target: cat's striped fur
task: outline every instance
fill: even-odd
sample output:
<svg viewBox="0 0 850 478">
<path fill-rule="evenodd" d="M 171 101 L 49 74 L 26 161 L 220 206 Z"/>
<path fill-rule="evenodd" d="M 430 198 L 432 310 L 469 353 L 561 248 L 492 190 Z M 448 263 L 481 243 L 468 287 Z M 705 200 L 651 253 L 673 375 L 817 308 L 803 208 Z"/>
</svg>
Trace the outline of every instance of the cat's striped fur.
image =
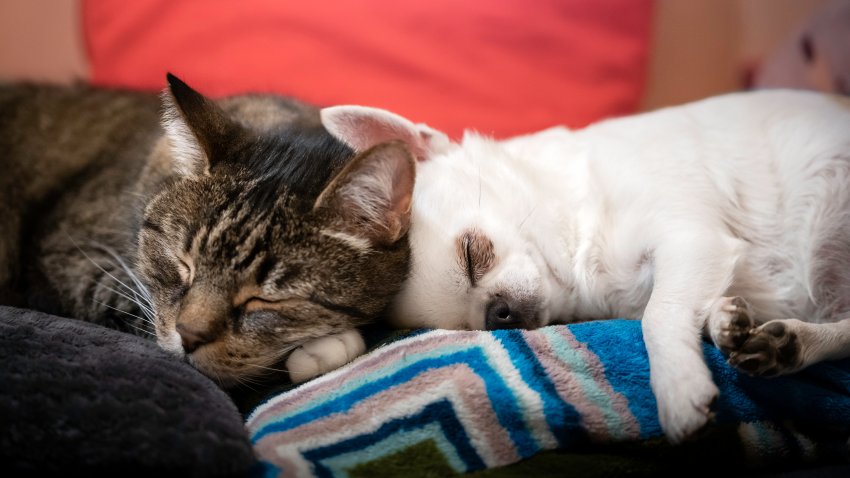
<svg viewBox="0 0 850 478">
<path fill-rule="evenodd" d="M 409 198 L 413 166 L 411 156 L 399 145 L 385 145 L 358 156 L 324 131 L 314 107 L 272 96 L 250 95 L 211 101 L 171 76 L 170 90 L 159 100 L 155 95 L 95 89 L 14 85 L 0 88 L 0 212 L 0 297 L 4 303 L 25 306 L 150 336 L 226 386 L 274 371 L 290 350 L 314 338 L 347 331 L 380 315 L 406 275 L 408 255 L 406 237 L 407 205 L 396 197 Z M 358 177 L 391 174 L 384 190 L 358 187 Z M 404 226 L 393 234 L 385 223 L 399 216 Z M 353 200 L 340 201 L 341 192 L 354 192 Z"/>
</svg>

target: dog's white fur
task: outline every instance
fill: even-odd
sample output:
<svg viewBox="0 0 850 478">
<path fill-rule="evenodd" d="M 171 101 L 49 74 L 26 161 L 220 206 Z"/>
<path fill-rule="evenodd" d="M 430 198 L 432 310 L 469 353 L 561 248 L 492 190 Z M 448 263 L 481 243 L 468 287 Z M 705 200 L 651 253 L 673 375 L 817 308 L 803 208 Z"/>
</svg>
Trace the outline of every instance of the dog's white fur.
<svg viewBox="0 0 850 478">
<path fill-rule="evenodd" d="M 622 317 L 641 319 L 662 426 L 670 441 L 679 442 L 705 425 L 718 392 L 703 358 L 700 337 L 703 331 L 734 358 L 766 360 L 758 354 L 749 354 L 731 339 L 736 315 L 749 314 L 759 322 L 782 318 L 787 331 L 799 339 L 799 359 L 770 373 L 786 373 L 820 360 L 850 355 L 850 319 L 850 288 L 850 102 L 845 98 L 792 91 L 769 91 L 728 95 L 645 114 L 603 122 L 575 132 L 560 127 L 500 142 L 468 133 L 460 144 L 446 142 L 437 132 L 381 110 L 342 106 L 322 110 L 323 123 L 331 132 L 359 150 L 389 139 L 401 139 L 428 158 L 417 165 L 411 231 L 412 271 L 393 313 L 398 325 L 483 330 L 488 306 L 497 295 L 525 308 L 524 327 L 535 327 L 557 322 Z M 457 246 L 458 238 L 472 229 L 491 240 L 496 260 L 474 285 Z M 762 330 L 744 325 L 743 334 L 752 338 Z M 387 131 L 404 131 L 389 138 Z"/>
</svg>

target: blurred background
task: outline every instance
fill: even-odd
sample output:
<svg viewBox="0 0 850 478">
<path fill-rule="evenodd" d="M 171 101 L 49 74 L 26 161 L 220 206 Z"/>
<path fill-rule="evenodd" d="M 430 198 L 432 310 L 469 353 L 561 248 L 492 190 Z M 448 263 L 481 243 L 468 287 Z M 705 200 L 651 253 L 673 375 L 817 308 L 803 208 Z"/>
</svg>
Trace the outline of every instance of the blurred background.
<svg viewBox="0 0 850 478">
<path fill-rule="evenodd" d="M 174 72 L 203 93 L 215 96 L 246 92 L 275 92 L 319 104 L 361 104 L 386 108 L 459 137 L 466 127 L 501 138 L 560 124 L 579 127 L 600 119 L 676 104 L 724 92 L 757 87 L 791 87 L 850 93 L 850 0 L 426 0 L 312 0 L 308 2 L 277 0 L 0 0 L 0 81 L 86 82 L 97 85 L 157 91 L 163 88 L 165 71 Z"/>
</svg>

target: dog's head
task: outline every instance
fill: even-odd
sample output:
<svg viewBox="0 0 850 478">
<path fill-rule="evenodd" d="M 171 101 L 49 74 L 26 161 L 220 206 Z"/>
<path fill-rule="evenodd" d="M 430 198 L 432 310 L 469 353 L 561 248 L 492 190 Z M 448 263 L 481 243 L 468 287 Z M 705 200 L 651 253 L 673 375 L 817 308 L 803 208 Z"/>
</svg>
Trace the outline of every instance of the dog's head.
<svg viewBox="0 0 850 478">
<path fill-rule="evenodd" d="M 394 305 L 392 318 L 399 326 L 472 329 L 536 328 L 550 322 L 552 306 L 549 299 L 557 285 L 552 272 L 546 265 L 545 239 L 539 235 L 549 227 L 541 223 L 548 205 L 541 202 L 539 179 L 529 174 L 505 144 L 468 133 L 461 143 L 453 143 L 442 133 L 382 110 L 353 106 L 339 106 L 322 110 L 322 121 L 328 130 L 356 150 L 364 150 L 375 144 L 390 140 L 403 140 L 418 158 L 409 237 L 412 254 L 411 272 Z"/>
</svg>

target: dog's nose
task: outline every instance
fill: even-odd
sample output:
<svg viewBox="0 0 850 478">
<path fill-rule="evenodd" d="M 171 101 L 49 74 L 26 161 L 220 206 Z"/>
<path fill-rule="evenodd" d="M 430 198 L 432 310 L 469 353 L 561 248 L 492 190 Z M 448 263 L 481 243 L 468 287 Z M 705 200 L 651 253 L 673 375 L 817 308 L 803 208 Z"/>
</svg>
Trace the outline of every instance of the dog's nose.
<svg viewBox="0 0 850 478">
<path fill-rule="evenodd" d="M 523 326 L 523 318 L 521 313 L 518 308 L 512 307 L 508 301 L 501 297 L 496 297 L 487 305 L 485 325 L 487 330 L 494 330 L 519 328 Z"/>
</svg>

